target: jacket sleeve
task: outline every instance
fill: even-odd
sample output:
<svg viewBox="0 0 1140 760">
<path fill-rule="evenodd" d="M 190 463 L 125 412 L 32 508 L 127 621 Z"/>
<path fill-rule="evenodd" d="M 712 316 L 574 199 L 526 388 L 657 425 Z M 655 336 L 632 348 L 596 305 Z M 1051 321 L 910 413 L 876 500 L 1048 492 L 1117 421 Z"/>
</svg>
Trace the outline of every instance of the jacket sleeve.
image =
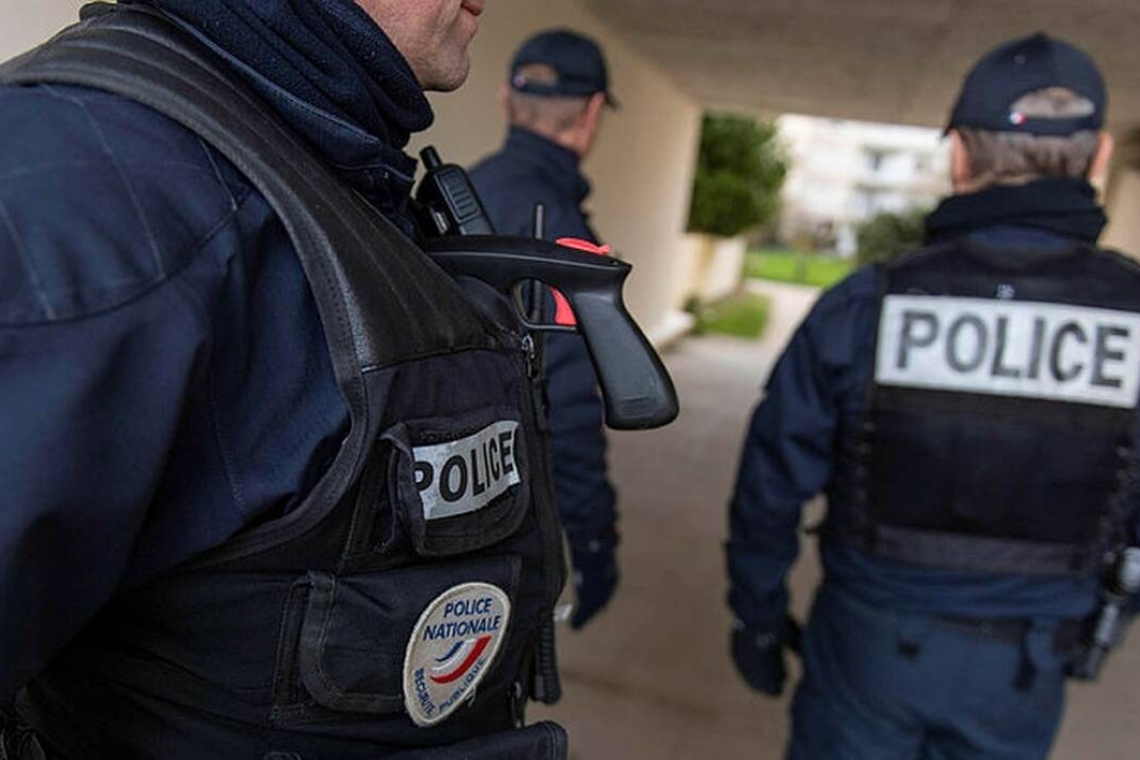
<svg viewBox="0 0 1140 760">
<path fill-rule="evenodd" d="M 582 338 L 575 334 L 555 334 L 548 335 L 545 345 L 545 360 L 554 482 L 559 512 L 572 548 L 577 549 L 595 540 L 611 546 L 616 542 L 616 493 L 608 478 L 606 455 L 607 444 L 603 428 L 603 409 L 592 364 Z"/>
<path fill-rule="evenodd" d="M 736 616 L 748 625 L 768 628 L 780 622 L 786 613 L 789 599 L 785 578 L 799 551 L 798 530 L 804 503 L 822 491 L 831 477 L 834 439 L 845 408 L 850 410 L 853 389 L 854 365 L 867 343 L 869 309 L 854 305 L 853 290 L 873 294 L 873 275 L 867 269 L 823 295 L 794 335 L 768 380 L 765 397 L 755 410 L 744 441 L 735 488 L 731 501 L 727 558 L 730 581 L 729 603 Z"/>
<path fill-rule="evenodd" d="M 195 379 L 195 360 L 204 349 L 204 324 L 193 296 L 177 292 L 178 283 L 167 282 L 134 301 L 90 316 L 0 327 L 0 596 L 0 705 L 9 700 L 112 596 L 128 562 L 136 536 L 151 504 L 181 416 L 186 387 Z M 12 263 L 9 239 L 0 237 L 0 260 Z M 50 294 L 41 291 L 44 306 L 50 311 Z"/>
</svg>

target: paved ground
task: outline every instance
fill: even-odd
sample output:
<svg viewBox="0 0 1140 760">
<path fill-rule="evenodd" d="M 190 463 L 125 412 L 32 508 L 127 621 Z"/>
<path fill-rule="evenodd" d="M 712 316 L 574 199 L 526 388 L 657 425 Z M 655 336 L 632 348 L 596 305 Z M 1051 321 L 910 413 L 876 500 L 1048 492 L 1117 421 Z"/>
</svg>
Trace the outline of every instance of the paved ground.
<svg viewBox="0 0 1140 760">
<path fill-rule="evenodd" d="M 786 699 L 774 701 L 753 694 L 736 678 L 727 653 L 728 614 L 722 545 L 726 535 L 726 507 L 744 427 L 774 357 L 815 297 L 811 289 L 764 284 L 756 286 L 772 295 L 776 306 L 766 338 L 758 343 L 711 337 L 685 340 L 665 357 L 682 397 L 682 414 L 676 423 L 660 432 L 612 434 L 612 465 L 622 497 L 622 584 L 613 605 L 583 633 L 562 632 L 560 646 L 565 698 L 554 708 L 532 708 L 531 719 L 556 719 L 570 730 L 572 757 L 581 760 L 639 759 L 670 760 L 738 758 L 778 760 L 786 740 Z M 1112 661 L 1113 670 L 1101 685 L 1071 689 L 1069 711 L 1054 760 L 1113 760 L 1140 757 L 1140 646 L 1140 635 Z M 792 576 L 794 607 L 802 617 L 819 574 L 813 548 L 808 545 Z"/>
</svg>

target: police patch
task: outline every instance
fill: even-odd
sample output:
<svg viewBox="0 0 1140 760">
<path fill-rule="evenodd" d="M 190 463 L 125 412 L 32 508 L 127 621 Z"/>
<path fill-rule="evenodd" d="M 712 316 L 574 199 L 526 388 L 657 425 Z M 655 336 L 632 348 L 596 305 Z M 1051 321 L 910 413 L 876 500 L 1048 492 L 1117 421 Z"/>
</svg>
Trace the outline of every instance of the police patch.
<svg viewBox="0 0 1140 760">
<path fill-rule="evenodd" d="M 999 301 L 960 297 L 892 295 L 885 298 L 880 316 L 875 375 L 878 384 L 1020 397 L 1123 408 L 1135 408 L 1140 387 L 1140 313 L 1051 303 Z"/>
<path fill-rule="evenodd" d="M 509 623 L 510 601 L 506 593 L 494 585 L 483 583 L 467 583 L 449 589 L 428 605 L 417 622 L 407 646 L 403 674 L 403 688 L 406 708 L 413 721 L 422 727 L 434 725 L 446 719 L 470 697 L 493 663 Z"/>
<path fill-rule="evenodd" d="M 424 520 L 431 521 L 470 513 L 481 509 L 521 480 L 515 455 L 519 423 L 514 421 L 498 421 L 469 436 L 452 442 L 413 448 L 415 481 L 423 507 Z"/>
</svg>

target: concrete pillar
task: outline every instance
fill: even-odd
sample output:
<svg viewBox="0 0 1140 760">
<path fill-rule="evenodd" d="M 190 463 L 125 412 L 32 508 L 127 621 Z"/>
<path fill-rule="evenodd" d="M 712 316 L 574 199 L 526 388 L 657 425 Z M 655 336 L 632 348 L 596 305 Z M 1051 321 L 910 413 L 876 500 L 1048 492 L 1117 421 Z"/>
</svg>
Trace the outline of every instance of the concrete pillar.
<svg viewBox="0 0 1140 760">
<path fill-rule="evenodd" d="M 38 44 L 63 27 L 78 20 L 78 11 L 86 0 L 0 0 L 0 60 L 5 60 Z"/>
<path fill-rule="evenodd" d="M 690 261 L 689 272 L 684 282 L 680 283 L 684 287 L 683 300 L 696 295 L 704 303 L 717 301 L 735 293 L 741 286 L 744 261 L 747 245 L 744 237 L 726 238 L 692 233 L 690 243 Z"/>
<path fill-rule="evenodd" d="M 1105 193 L 1105 208 L 1109 218 L 1109 224 L 1101 241 L 1106 247 L 1113 248 L 1134 257 L 1140 258 L 1140 130 L 1136 130 L 1118 141 L 1115 157 Z"/>
</svg>

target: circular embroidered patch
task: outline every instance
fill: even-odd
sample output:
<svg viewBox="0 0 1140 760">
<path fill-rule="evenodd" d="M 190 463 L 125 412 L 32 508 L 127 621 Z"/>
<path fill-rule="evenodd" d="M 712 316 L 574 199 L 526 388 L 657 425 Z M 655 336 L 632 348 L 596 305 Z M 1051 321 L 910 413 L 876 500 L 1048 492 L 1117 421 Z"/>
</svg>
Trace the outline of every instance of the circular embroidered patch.
<svg viewBox="0 0 1140 760">
<path fill-rule="evenodd" d="M 510 600 L 506 593 L 494 585 L 483 583 L 467 583 L 449 589 L 430 603 L 419 618 L 406 649 L 403 674 L 403 686 L 406 708 L 414 723 L 423 727 L 434 725 L 444 720 L 470 697 L 491 666 L 507 629 L 510 613 Z"/>
</svg>

